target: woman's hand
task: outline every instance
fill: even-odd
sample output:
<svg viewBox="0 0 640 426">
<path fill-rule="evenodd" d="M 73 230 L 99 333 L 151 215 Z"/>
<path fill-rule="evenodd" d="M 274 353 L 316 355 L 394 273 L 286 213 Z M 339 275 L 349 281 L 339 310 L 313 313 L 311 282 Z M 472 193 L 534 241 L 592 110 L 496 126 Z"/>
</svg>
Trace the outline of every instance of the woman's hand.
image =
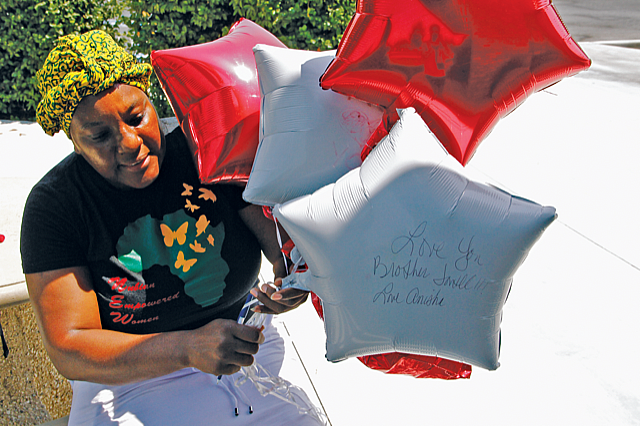
<svg viewBox="0 0 640 426">
<path fill-rule="evenodd" d="M 242 219 L 259 241 L 263 252 L 272 264 L 275 278 L 274 283 L 263 284 L 251 290 L 251 294 L 259 300 L 264 305 L 255 307 L 253 310 L 260 313 L 275 314 L 286 312 L 295 308 L 306 301 L 309 292 L 296 289 L 279 290 L 282 284 L 282 277 L 286 276 L 287 272 L 276 234 L 276 229 L 273 222 L 265 217 L 260 206 L 250 205 L 239 212 Z M 289 237 L 283 229 L 279 227 L 282 241 L 288 241 Z"/>
<path fill-rule="evenodd" d="M 254 361 L 253 357 L 258 351 L 259 347 L 264 341 L 264 336 L 261 329 L 254 327 L 238 324 L 234 321 L 225 319 L 217 319 L 193 331 L 185 343 L 188 347 L 188 364 L 204 372 L 216 375 L 228 375 L 239 371 L 242 366 L 250 366 Z"/>
<path fill-rule="evenodd" d="M 255 312 L 271 314 L 280 314 L 294 309 L 306 301 L 309 292 L 293 288 L 281 289 L 282 283 L 282 278 L 276 278 L 275 282 L 263 284 L 256 287 L 251 290 L 251 294 L 259 300 L 263 305 L 257 306 L 253 309 Z"/>
</svg>

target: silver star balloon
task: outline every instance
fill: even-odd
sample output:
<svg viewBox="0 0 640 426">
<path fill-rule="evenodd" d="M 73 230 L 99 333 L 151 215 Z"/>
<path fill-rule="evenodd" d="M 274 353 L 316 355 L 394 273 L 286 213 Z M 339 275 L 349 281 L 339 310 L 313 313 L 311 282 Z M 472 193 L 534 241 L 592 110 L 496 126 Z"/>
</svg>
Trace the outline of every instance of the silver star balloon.
<svg viewBox="0 0 640 426">
<path fill-rule="evenodd" d="M 319 78 L 335 56 L 335 51 L 317 52 L 281 48 L 265 45 L 258 45 L 253 48 L 259 76 L 261 98 L 259 143 L 249 180 L 242 196 L 251 203 L 272 206 L 312 192 L 336 180 L 350 170 L 361 165 L 360 152 L 381 120 L 383 109 L 358 100 L 319 87 Z"/>
<path fill-rule="evenodd" d="M 350 357 L 388 352 L 401 352 L 440 356 L 492 370 L 498 367 L 502 310 L 511 286 L 513 276 L 533 245 L 556 216 L 555 210 L 466 178 L 466 171 L 441 145 L 413 109 L 400 110 L 400 120 L 358 168 L 312 194 L 276 206 L 273 213 L 289 234 L 308 266 L 306 273 L 290 275 L 284 285 L 309 289 L 323 300 L 328 360 L 337 361 Z"/>
</svg>

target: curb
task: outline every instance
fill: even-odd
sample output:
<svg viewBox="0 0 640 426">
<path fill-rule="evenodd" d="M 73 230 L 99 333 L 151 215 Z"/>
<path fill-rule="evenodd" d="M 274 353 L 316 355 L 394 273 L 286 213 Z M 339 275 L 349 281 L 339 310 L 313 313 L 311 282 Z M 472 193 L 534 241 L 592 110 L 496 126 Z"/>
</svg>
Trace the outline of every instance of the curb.
<svg viewBox="0 0 640 426">
<path fill-rule="evenodd" d="M 632 48 L 636 49 L 640 49 L 640 39 L 636 39 L 638 40 L 622 40 L 602 41 L 592 42 L 590 43 L 596 44 L 613 46 L 618 47 Z"/>
</svg>

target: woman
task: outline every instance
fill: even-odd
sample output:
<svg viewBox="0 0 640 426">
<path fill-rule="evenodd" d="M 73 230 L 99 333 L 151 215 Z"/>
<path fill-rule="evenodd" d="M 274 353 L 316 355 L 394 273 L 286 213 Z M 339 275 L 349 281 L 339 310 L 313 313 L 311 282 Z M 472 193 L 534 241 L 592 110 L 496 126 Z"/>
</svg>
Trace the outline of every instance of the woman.
<svg viewBox="0 0 640 426">
<path fill-rule="evenodd" d="M 72 382 L 74 394 L 69 424 L 224 424 L 224 418 L 234 418 L 233 408 L 226 408 L 237 392 L 215 376 L 232 374 L 253 362 L 256 354 L 259 362 L 276 374 L 282 360 L 282 342 L 271 325 L 262 330 L 235 322 L 249 291 L 260 300 L 262 313 L 282 313 L 304 303 L 307 294 L 290 290 L 277 291 L 277 285 L 252 290 L 260 267 L 261 250 L 273 264 L 277 278 L 286 272 L 272 223 L 262 215 L 261 208 L 243 203 L 240 188 L 222 185 L 201 185 L 180 128 L 165 137 L 159 129 L 158 117 L 145 92 L 148 87 L 151 66 L 137 63 L 104 32 L 92 31 L 83 35 L 62 37 L 38 74 L 38 88 L 43 97 L 37 109 L 37 121 L 50 136 L 62 129 L 73 142 L 75 152 L 48 173 L 32 190 L 25 208 L 20 247 L 28 288 L 47 351 L 57 369 Z M 294 406 L 282 407 L 277 398 L 259 398 L 250 384 L 243 387 L 245 393 L 254 392 L 251 403 L 265 406 L 243 420 L 234 417 L 235 424 L 316 424 L 310 417 L 300 416 Z"/>
</svg>

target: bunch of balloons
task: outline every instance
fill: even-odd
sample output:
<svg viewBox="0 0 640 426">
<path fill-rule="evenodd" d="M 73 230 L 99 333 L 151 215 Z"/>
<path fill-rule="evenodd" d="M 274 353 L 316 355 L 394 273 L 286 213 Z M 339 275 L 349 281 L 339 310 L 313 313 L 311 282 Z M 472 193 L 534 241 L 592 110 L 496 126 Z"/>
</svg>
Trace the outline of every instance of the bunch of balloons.
<svg viewBox="0 0 640 426">
<path fill-rule="evenodd" d="M 356 11 L 336 51 L 316 52 L 287 49 L 275 36 L 245 19 L 234 24 L 228 35 L 210 43 L 151 53 L 152 63 L 190 145 L 202 181 L 243 184 L 245 200 L 265 206 L 285 228 L 306 265 L 306 272 L 289 275 L 285 284 L 314 292 L 314 305 L 325 321 L 328 360 L 336 361 L 355 356 L 371 368 L 423 377 L 455 378 L 470 377 L 471 364 L 488 369 L 498 368 L 502 309 L 511 288 L 512 277 L 537 239 L 557 215 L 554 210 L 469 179 L 464 166 L 493 127 L 531 94 L 589 67 L 591 61 L 571 38 L 549 0 L 459 0 L 455 2 L 401 0 L 402 6 L 382 0 L 358 0 Z"/>
</svg>

